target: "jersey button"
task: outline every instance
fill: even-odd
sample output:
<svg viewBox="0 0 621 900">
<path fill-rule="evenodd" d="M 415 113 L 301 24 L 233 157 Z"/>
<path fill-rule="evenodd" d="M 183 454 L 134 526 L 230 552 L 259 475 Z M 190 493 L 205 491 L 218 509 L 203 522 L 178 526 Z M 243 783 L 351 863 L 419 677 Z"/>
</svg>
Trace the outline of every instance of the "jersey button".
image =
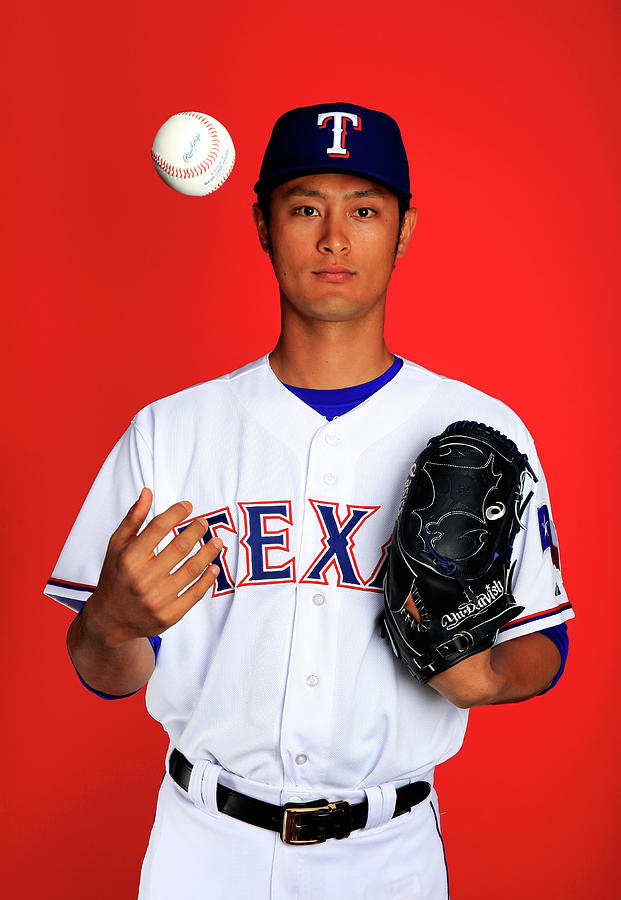
<svg viewBox="0 0 621 900">
<path fill-rule="evenodd" d="M 319 678 L 315 675 L 309 675 L 306 679 L 306 683 L 309 687 L 313 687 L 317 685 L 319 682 Z"/>
<path fill-rule="evenodd" d="M 334 446 L 340 443 L 340 437 L 334 432 L 325 432 L 325 442 L 329 445 Z"/>
<path fill-rule="evenodd" d="M 295 758 L 295 763 L 298 765 L 304 765 L 307 761 L 308 758 L 306 754 L 300 753 L 302 754 L 298 754 Z"/>
<path fill-rule="evenodd" d="M 318 594 L 313 595 L 312 600 L 313 604 L 317 606 L 320 606 L 324 604 L 325 600 L 325 599 L 324 595 L 318 593 Z"/>
<path fill-rule="evenodd" d="M 334 484 L 336 480 L 336 476 L 333 472 L 328 472 L 324 474 L 323 479 L 324 483 L 328 485 L 332 485 Z"/>
</svg>

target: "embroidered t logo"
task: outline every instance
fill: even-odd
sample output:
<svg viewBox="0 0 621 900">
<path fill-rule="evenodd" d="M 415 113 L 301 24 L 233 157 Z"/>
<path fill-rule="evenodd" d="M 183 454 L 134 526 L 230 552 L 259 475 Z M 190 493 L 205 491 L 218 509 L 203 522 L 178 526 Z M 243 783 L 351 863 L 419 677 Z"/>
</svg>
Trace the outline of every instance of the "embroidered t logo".
<svg viewBox="0 0 621 900">
<path fill-rule="evenodd" d="M 326 128 L 327 123 L 331 120 L 333 121 L 333 141 L 332 146 L 327 148 L 326 152 L 329 157 L 344 158 L 349 158 L 349 151 L 345 146 L 345 139 L 347 132 L 347 122 L 350 122 L 355 130 L 361 130 L 361 118 L 356 114 L 338 111 L 332 111 L 319 114 L 317 124 L 319 128 Z"/>
</svg>

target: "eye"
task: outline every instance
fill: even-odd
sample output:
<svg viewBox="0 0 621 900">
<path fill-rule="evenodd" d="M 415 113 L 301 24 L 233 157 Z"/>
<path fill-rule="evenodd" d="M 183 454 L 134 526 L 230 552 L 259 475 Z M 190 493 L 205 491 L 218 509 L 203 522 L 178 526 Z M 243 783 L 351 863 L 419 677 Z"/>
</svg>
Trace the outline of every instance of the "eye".
<svg viewBox="0 0 621 900">
<path fill-rule="evenodd" d="M 315 207 L 309 206 L 303 206 L 296 208 L 296 212 L 303 217 L 309 218 L 319 214 Z"/>
<path fill-rule="evenodd" d="M 375 211 L 367 207 L 362 207 L 356 210 L 356 215 L 361 218 L 369 218 L 375 215 Z"/>
</svg>

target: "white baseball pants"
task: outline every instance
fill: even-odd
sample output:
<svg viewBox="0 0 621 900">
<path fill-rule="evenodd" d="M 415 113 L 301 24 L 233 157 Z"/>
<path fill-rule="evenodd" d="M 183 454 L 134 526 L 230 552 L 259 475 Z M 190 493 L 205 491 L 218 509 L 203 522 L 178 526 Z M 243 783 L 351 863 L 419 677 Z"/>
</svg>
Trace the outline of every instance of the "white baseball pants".
<svg viewBox="0 0 621 900">
<path fill-rule="evenodd" d="M 195 764 L 187 794 L 166 774 L 161 786 L 154 825 L 142 869 L 139 900 L 344 900 L 448 900 L 447 874 L 435 792 L 409 812 L 391 820 L 394 803 L 394 786 L 390 784 L 350 793 L 346 797 L 355 803 L 368 796 L 369 816 L 366 828 L 354 831 L 348 838 L 307 846 L 285 845 L 277 833 L 236 820 L 217 811 L 215 797 L 217 780 L 242 793 L 283 806 L 288 800 L 318 800 L 317 794 L 298 789 L 296 795 L 239 778 L 204 760 Z"/>
</svg>

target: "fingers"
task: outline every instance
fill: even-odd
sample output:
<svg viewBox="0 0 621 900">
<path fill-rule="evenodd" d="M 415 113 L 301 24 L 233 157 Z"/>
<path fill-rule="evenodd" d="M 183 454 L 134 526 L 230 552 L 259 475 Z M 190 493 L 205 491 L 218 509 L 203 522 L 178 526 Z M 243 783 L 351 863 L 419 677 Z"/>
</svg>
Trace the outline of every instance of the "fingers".
<svg viewBox="0 0 621 900">
<path fill-rule="evenodd" d="M 413 600 L 412 594 L 410 593 L 406 602 L 405 607 L 409 613 L 413 616 L 416 622 L 420 624 L 422 620 L 420 613 L 416 605 Z"/>
<path fill-rule="evenodd" d="M 178 597 L 175 607 L 175 620 L 178 621 L 187 613 L 189 609 L 196 605 L 213 585 L 220 570 L 217 565 L 211 564 L 194 584 L 188 588 Z"/>
<path fill-rule="evenodd" d="M 121 643 L 133 637 L 159 633 L 174 624 L 212 587 L 220 569 L 212 563 L 224 545 L 218 537 L 192 552 L 205 533 L 209 525 L 204 518 L 195 519 L 169 542 L 157 557 L 154 552 L 158 544 L 192 512 L 192 504 L 188 501 L 180 501 L 156 516 L 143 528 L 153 501 L 153 492 L 145 486 L 111 538 L 97 587 L 91 598 L 89 609 L 95 609 L 101 625 L 101 633 L 106 635 L 106 640 Z"/>
<path fill-rule="evenodd" d="M 156 614 L 159 624 L 166 629 L 177 623 L 205 594 L 213 586 L 220 571 L 219 567 L 210 562 L 221 549 L 222 543 L 219 539 L 214 539 L 194 554 L 172 575 L 166 574 L 158 579 L 162 588 Z"/>
<path fill-rule="evenodd" d="M 145 520 L 151 506 L 153 496 L 150 488 L 144 487 L 135 503 L 131 506 L 126 515 L 117 528 L 112 537 L 123 543 L 125 543 L 137 535 Z"/>
<path fill-rule="evenodd" d="M 132 553 L 139 559 L 149 558 L 153 553 L 156 547 L 173 528 L 187 518 L 192 509 L 192 504 L 188 501 L 180 501 L 171 506 L 163 512 L 155 516 L 144 529 L 132 542 Z"/>
<path fill-rule="evenodd" d="M 203 546 L 187 560 L 179 569 L 169 576 L 170 580 L 170 590 L 177 596 L 190 584 L 201 575 L 207 567 L 211 564 L 222 548 L 222 542 L 219 538 L 214 538 Z"/>
<path fill-rule="evenodd" d="M 209 564 L 200 577 L 189 587 L 186 586 L 194 579 L 187 580 L 175 603 L 175 616 L 177 621 L 193 606 L 212 588 L 220 571 L 219 567 L 214 564 Z M 194 561 L 194 557 L 188 562 Z"/>
<path fill-rule="evenodd" d="M 208 528 L 208 524 L 205 518 L 201 517 L 194 520 L 170 541 L 158 554 L 152 564 L 154 572 L 161 576 L 166 575 L 188 555 L 205 535 Z M 217 549 L 213 556 L 209 561 L 210 563 L 221 547 L 223 542 L 219 541 Z"/>
</svg>

